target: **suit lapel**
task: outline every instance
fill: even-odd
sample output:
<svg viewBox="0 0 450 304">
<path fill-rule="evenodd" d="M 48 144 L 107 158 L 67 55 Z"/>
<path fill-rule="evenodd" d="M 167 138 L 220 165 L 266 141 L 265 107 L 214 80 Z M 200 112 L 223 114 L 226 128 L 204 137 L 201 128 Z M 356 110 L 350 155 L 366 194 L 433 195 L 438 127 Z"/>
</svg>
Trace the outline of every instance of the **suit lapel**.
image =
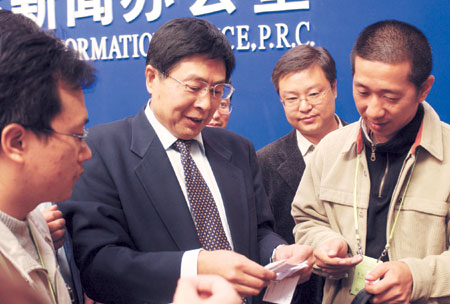
<svg viewBox="0 0 450 304">
<path fill-rule="evenodd" d="M 300 182 L 302 174 L 299 175 L 298 172 L 303 172 L 305 168 L 305 163 L 297 144 L 296 132 L 294 128 L 289 134 L 283 142 L 282 147 L 278 152 L 279 156 L 283 160 L 278 167 L 278 172 L 289 186 L 295 191 L 296 191 Z"/>
<path fill-rule="evenodd" d="M 214 136 L 206 132 L 202 132 L 205 152 L 213 172 L 221 194 L 225 209 L 228 223 L 233 241 L 234 251 L 241 253 L 248 256 L 248 225 L 247 221 L 249 217 L 248 212 L 248 205 L 246 196 L 246 192 L 244 188 L 245 182 L 241 169 L 237 167 L 231 162 L 232 158 L 232 153 L 230 149 L 222 145 Z"/>
<path fill-rule="evenodd" d="M 201 247 L 189 209 L 182 191 L 168 157 L 154 130 L 148 121 L 143 111 L 141 111 L 132 125 L 132 141 L 130 149 L 142 159 L 135 171 L 145 190 L 149 203 L 153 205 L 178 247 L 182 250 L 197 248 Z"/>
</svg>

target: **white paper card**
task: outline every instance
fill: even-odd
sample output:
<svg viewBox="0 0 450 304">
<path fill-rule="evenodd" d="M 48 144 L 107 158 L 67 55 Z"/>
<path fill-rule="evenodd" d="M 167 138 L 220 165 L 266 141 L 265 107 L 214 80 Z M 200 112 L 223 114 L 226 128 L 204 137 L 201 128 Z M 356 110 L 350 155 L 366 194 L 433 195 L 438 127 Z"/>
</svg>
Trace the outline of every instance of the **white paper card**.
<svg viewBox="0 0 450 304">
<path fill-rule="evenodd" d="M 266 265 L 265 268 L 274 271 L 277 275 L 276 280 L 270 282 L 265 292 L 263 300 L 269 302 L 280 304 L 289 304 L 291 301 L 300 276 L 291 276 L 300 270 L 308 266 L 307 261 L 301 263 L 296 265 L 288 264 L 286 260 L 282 260 Z"/>
<path fill-rule="evenodd" d="M 287 278 L 281 281 L 272 281 L 268 286 L 264 295 L 263 300 L 267 302 L 275 303 L 280 304 L 290 304 L 296 287 L 299 276 L 295 276 Z"/>
</svg>

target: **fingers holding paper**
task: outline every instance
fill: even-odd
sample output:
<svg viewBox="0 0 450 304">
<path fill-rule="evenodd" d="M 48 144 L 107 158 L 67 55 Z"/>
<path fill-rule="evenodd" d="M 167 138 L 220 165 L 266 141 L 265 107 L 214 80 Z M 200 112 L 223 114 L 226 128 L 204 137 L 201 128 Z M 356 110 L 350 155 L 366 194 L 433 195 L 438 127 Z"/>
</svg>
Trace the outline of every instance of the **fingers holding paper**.
<svg viewBox="0 0 450 304">
<path fill-rule="evenodd" d="M 244 297 L 258 294 L 262 288 L 266 287 L 268 283 L 276 277 L 275 273 L 254 262 L 242 255 L 232 251 L 220 250 L 214 251 L 200 251 L 198 258 L 198 274 L 216 274 L 221 276 L 231 283 L 239 294 Z"/>
<path fill-rule="evenodd" d="M 293 275 L 299 276 L 299 283 L 305 282 L 309 279 L 312 272 L 315 260 L 311 246 L 294 244 L 292 245 L 283 245 L 277 248 L 274 255 L 274 261 L 286 260 L 286 263 L 292 265 L 297 265 L 304 262 L 307 266 L 300 269 Z"/>
</svg>

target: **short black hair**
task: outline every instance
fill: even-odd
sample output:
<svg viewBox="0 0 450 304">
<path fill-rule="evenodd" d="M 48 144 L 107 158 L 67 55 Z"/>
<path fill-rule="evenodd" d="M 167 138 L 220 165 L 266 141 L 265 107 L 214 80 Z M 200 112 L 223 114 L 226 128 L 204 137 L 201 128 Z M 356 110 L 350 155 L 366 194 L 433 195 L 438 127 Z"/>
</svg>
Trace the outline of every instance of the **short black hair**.
<svg viewBox="0 0 450 304">
<path fill-rule="evenodd" d="M 10 30 L 14 30 L 21 31 L 25 33 L 41 32 L 41 29 L 35 22 L 29 18 L 21 14 L 15 14 L 10 11 L 6 10 L 0 10 L 0 31 Z"/>
<path fill-rule="evenodd" d="M 415 85 L 418 90 L 430 74 L 432 69 L 432 49 L 425 35 L 416 27 L 407 23 L 395 20 L 385 20 L 373 24 L 365 28 L 359 35 L 353 47 L 351 54 L 351 63 L 353 75 L 355 72 L 355 57 L 357 56 L 370 61 L 377 61 L 389 64 L 396 64 L 408 61 L 411 65 L 411 70 L 409 76 L 409 81 Z"/>
<path fill-rule="evenodd" d="M 50 123 L 60 112 L 62 107 L 58 91 L 58 84 L 61 80 L 75 90 L 88 87 L 95 82 L 95 69 L 87 63 L 81 60 L 79 56 L 74 50 L 67 48 L 61 40 L 42 30 L 32 21 L 22 15 L 5 10 L 0 10 L 0 133 L 7 124 L 17 123 L 39 135 L 47 135 L 51 133 Z"/>
<path fill-rule="evenodd" d="M 278 94 L 279 92 L 279 82 L 280 78 L 288 74 L 305 70 L 315 65 L 321 67 L 328 81 L 329 81 L 332 86 L 336 80 L 336 70 L 335 61 L 327 50 L 322 47 L 314 47 L 307 45 L 299 45 L 289 50 L 277 61 L 272 74 L 272 82 Z"/>
<path fill-rule="evenodd" d="M 235 65 L 235 60 L 233 52 L 229 43 L 226 37 L 219 29 L 209 22 L 205 20 L 197 18 L 178 18 L 170 21 L 161 26 L 152 37 L 147 54 L 146 65 L 150 64 L 163 74 L 164 76 L 168 75 L 172 68 L 181 60 L 186 57 L 197 55 L 206 55 L 211 59 L 219 59 L 223 60 L 226 70 L 226 81 L 230 81 L 230 77 Z"/>
</svg>

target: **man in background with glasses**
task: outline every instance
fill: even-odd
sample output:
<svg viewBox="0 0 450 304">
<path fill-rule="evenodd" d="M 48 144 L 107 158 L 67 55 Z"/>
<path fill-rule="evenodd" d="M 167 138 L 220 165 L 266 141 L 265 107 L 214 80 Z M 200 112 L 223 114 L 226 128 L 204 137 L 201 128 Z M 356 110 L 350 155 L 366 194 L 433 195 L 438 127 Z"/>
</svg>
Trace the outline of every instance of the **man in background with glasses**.
<svg viewBox="0 0 450 304">
<path fill-rule="evenodd" d="M 221 100 L 218 108 L 214 113 L 210 121 L 207 125 L 207 126 L 220 128 L 225 128 L 227 127 L 230 116 L 232 110 L 231 97 L 232 99 L 231 95 L 229 98 Z"/>
<path fill-rule="evenodd" d="M 281 101 L 288 121 L 294 129 L 283 137 L 257 151 L 258 161 L 261 167 L 264 185 L 275 219 L 275 231 L 291 244 L 295 243 L 293 233 L 295 224 L 291 214 L 291 205 L 306 166 L 315 147 L 324 136 L 346 124 L 335 113 L 335 100 L 337 96 L 335 63 L 328 51 L 320 47 L 312 47 L 308 45 L 300 45 L 286 52 L 276 64 L 272 74 L 272 81 Z M 323 280 L 313 275 L 309 281 L 299 286 L 296 291 L 292 303 L 321 303 Z"/>
<path fill-rule="evenodd" d="M 82 89 L 95 81 L 94 70 L 91 66 L 79 59 L 78 54 L 66 48 L 63 42 L 49 34 L 44 32 L 32 21 L 22 15 L 17 15 L 5 10 L 0 10 L 0 187 L 0 271 L 3 277 L 2 285 L 20 283 L 37 296 L 40 300 L 29 300 L 35 303 L 52 303 L 67 304 L 71 302 L 65 283 L 59 272 L 49 231 L 45 219 L 35 207 L 40 203 L 46 201 L 63 201 L 71 196 L 73 186 L 83 171 L 82 163 L 91 157 L 91 152 L 85 141 L 86 135 L 84 127 L 88 119 Z M 1 293 L 0 298 L 7 303 L 15 303 L 17 298 L 7 299 Z"/>
<path fill-rule="evenodd" d="M 75 187 L 73 196 L 62 209 L 74 242 L 74 252 L 88 296 L 97 301 L 111 303 L 166 303 L 171 301 L 178 278 L 203 274 L 217 274 L 228 280 L 242 297 L 248 297 L 245 301 L 255 303 L 257 294 L 277 275 L 261 266 L 269 263 L 271 256 L 275 260 L 286 259 L 295 264 L 307 259 L 309 266 L 299 272 L 300 280 L 307 280 L 312 270 L 313 259 L 310 247 L 297 245 L 288 246 L 272 229 L 272 215 L 263 187 L 253 145 L 247 140 L 229 131 L 218 128 L 205 128 L 222 100 L 230 98 L 234 88 L 229 82 L 234 66 L 234 55 L 226 37 L 213 25 L 205 20 L 193 18 L 181 18 L 167 22 L 153 35 L 149 47 L 145 72 L 147 90 L 152 95 L 144 109 L 134 117 L 91 128 L 88 143 L 93 151 L 93 156 L 86 166 L 85 173 Z"/>
</svg>

